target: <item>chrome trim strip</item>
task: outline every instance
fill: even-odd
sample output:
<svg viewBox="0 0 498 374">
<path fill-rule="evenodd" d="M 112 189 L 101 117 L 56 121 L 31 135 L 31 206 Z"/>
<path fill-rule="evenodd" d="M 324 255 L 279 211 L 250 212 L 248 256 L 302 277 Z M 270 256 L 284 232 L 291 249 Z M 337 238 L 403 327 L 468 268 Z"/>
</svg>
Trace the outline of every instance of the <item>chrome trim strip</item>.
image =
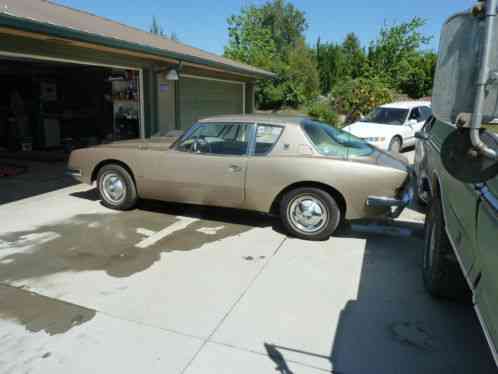
<svg viewBox="0 0 498 374">
<path fill-rule="evenodd" d="M 483 202 L 492 210 L 493 210 L 496 216 L 498 216 L 498 198 L 490 191 L 488 186 L 486 184 L 482 184 L 480 185 L 476 185 L 476 188 L 479 192 Z"/>
<path fill-rule="evenodd" d="M 429 139 L 429 144 L 439 153 L 440 153 L 441 149 L 440 145 L 435 142 L 431 136 Z"/>
<path fill-rule="evenodd" d="M 390 197 L 370 196 L 367 199 L 367 206 L 372 207 L 393 207 L 391 206 L 399 207 L 399 206 L 403 205 L 403 201 L 400 199 Z"/>
<path fill-rule="evenodd" d="M 77 169 L 66 169 L 65 171 L 65 175 L 70 176 L 75 178 L 79 178 L 82 177 L 82 173 L 81 170 Z"/>
<path fill-rule="evenodd" d="M 488 344 L 491 349 L 491 353 L 493 357 L 496 366 L 498 367 L 498 352 L 491 337 L 491 335 L 482 316 L 480 312 L 477 304 L 474 304 L 474 309 L 478 317 L 478 319 L 484 331 L 485 336 Z"/>
</svg>

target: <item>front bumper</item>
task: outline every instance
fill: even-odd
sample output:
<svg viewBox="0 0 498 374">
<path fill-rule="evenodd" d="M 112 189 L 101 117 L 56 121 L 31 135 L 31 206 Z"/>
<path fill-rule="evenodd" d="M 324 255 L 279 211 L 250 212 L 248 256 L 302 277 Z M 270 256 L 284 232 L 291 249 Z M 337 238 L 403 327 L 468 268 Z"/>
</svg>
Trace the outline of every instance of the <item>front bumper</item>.
<svg viewBox="0 0 498 374">
<path fill-rule="evenodd" d="M 368 197 L 366 202 L 367 206 L 372 207 L 379 207 L 390 208 L 389 217 L 394 218 L 398 218 L 406 207 L 411 204 L 414 197 L 414 190 L 413 185 L 414 175 L 411 171 L 410 174 L 401 192 L 398 197 L 370 196 Z"/>
<path fill-rule="evenodd" d="M 82 171 L 78 169 L 71 168 L 67 168 L 65 171 L 65 175 L 68 176 L 69 176 L 79 181 L 81 180 L 82 176 Z"/>
</svg>

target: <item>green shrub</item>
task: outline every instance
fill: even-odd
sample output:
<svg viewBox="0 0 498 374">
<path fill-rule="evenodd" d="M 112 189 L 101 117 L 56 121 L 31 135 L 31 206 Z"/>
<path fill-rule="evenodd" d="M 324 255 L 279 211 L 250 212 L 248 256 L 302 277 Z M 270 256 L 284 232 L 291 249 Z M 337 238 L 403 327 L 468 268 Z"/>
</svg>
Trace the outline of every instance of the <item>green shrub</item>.
<svg viewBox="0 0 498 374">
<path fill-rule="evenodd" d="M 354 121 L 367 114 L 380 105 L 392 102 L 394 98 L 394 92 L 382 80 L 374 78 L 359 78 L 354 80 L 350 79 L 342 82 L 338 84 L 333 88 L 332 93 L 333 98 L 332 101 L 333 107 L 340 113 L 345 114 L 349 122 Z"/>
<path fill-rule="evenodd" d="M 325 101 L 316 101 L 309 105 L 307 111 L 308 115 L 312 118 L 317 120 L 323 122 L 336 126 L 338 125 L 339 119 L 338 115 L 333 109 L 329 103 Z"/>
</svg>

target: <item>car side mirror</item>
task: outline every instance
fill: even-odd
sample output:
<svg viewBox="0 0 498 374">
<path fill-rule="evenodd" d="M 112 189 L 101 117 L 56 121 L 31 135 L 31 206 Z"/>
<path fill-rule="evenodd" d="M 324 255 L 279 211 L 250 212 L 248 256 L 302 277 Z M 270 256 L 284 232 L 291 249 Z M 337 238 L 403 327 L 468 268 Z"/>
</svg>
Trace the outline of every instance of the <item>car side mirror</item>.
<svg viewBox="0 0 498 374">
<path fill-rule="evenodd" d="M 478 152 L 472 145 L 469 133 L 470 129 L 457 129 L 448 136 L 443 143 L 441 149 L 441 156 L 443 165 L 447 172 L 456 179 L 465 183 L 483 183 L 495 177 L 498 173 L 498 161 L 485 156 Z M 491 149 L 498 150 L 498 137 L 481 128 L 480 136 L 484 144 Z"/>
<path fill-rule="evenodd" d="M 416 125 L 417 124 L 417 120 L 415 119 L 411 119 L 407 121 L 406 124 L 408 126 L 412 127 Z"/>
<path fill-rule="evenodd" d="M 424 131 L 417 131 L 415 134 L 415 138 L 419 139 L 420 140 L 425 141 L 429 139 L 429 135 Z"/>
</svg>

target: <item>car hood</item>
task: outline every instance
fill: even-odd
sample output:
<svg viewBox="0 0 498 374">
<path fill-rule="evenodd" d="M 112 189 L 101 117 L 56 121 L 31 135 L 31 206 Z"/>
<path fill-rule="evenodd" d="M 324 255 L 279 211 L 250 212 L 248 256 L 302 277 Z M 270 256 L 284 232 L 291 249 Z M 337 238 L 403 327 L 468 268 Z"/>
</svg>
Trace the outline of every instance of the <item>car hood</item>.
<svg viewBox="0 0 498 374">
<path fill-rule="evenodd" d="M 155 138 L 143 139 L 134 139 L 119 141 L 112 142 L 107 144 L 103 144 L 96 147 L 115 148 L 168 148 L 176 141 L 177 137 L 153 137 Z"/>
<path fill-rule="evenodd" d="M 390 137 L 396 134 L 397 130 L 399 126 L 395 125 L 389 125 L 376 123 L 364 122 L 356 122 L 342 129 L 360 138 L 375 137 Z"/>
</svg>

